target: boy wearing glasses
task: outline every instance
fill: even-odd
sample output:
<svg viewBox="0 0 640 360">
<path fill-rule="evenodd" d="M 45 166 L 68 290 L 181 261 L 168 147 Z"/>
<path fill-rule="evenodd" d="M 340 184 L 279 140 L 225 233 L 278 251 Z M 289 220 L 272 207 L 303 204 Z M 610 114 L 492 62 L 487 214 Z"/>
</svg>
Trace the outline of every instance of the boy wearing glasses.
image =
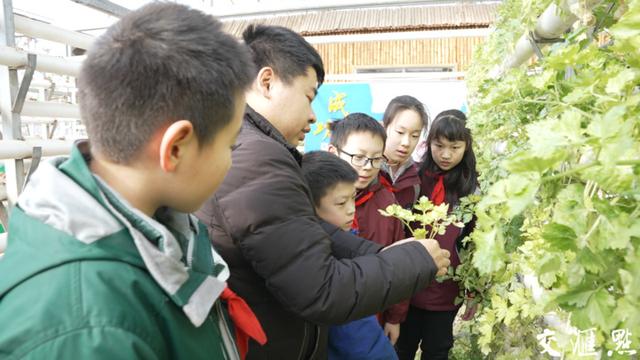
<svg viewBox="0 0 640 360">
<path fill-rule="evenodd" d="M 380 123 L 368 115 L 361 113 L 352 113 L 343 119 L 330 124 L 331 135 L 329 151 L 351 164 L 358 174 L 358 178 L 356 182 L 356 210 L 352 227 L 352 231 L 360 236 L 383 246 L 388 246 L 395 242 L 404 238 L 404 231 L 403 224 L 397 219 L 382 216 L 378 210 L 397 203 L 393 191 L 392 186 L 385 177 L 381 176 L 380 169 L 385 162 L 384 153 L 386 138 L 386 132 Z M 408 307 L 408 302 L 403 302 L 389 308 L 383 313 L 384 329 L 386 334 L 394 346 L 399 334 L 399 328 Z"/>
</svg>

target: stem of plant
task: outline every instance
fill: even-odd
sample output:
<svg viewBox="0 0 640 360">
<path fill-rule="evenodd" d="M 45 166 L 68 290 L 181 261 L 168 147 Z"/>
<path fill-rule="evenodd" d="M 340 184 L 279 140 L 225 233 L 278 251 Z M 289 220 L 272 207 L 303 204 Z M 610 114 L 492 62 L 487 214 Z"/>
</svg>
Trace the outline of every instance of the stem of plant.
<svg viewBox="0 0 640 360">
<path fill-rule="evenodd" d="M 578 166 L 566 171 L 562 172 L 558 174 L 543 177 L 542 180 L 543 182 L 555 180 L 563 178 L 574 174 L 590 168 L 596 166 L 600 165 L 602 163 L 599 161 L 595 161 L 595 162 L 588 164 Z M 615 166 L 633 166 L 640 165 L 640 160 L 621 160 L 614 163 Z"/>
</svg>

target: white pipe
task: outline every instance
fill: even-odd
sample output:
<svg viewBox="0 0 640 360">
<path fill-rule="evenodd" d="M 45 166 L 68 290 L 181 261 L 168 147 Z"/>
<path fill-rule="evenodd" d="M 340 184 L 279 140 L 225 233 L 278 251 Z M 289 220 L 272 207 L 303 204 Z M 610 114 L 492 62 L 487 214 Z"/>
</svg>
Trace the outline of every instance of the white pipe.
<svg viewBox="0 0 640 360">
<path fill-rule="evenodd" d="M 14 19 L 15 31 L 22 34 L 65 44 L 84 49 L 88 49 L 95 39 L 93 36 L 65 29 L 49 24 L 22 16 L 18 14 L 14 14 Z"/>
<path fill-rule="evenodd" d="M 533 32 L 538 39 L 551 39 L 558 38 L 577 21 L 577 17 L 569 11 L 570 6 L 580 0 L 563 0 L 558 8 L 554 2 L 540 15 L 537 21 Z M 492 77 L 496 77 L 502 74 L 506 69 L 518 67 L 532 57 L 535 51 L 533 46 L 528 38 L 528 33 L 525 33 L 517 42 L 513 54 L 505 59 L 501 65 L 493 69 L 488 75 Z M 586 6 L 591 8 L 599 1 L 595 0 L 588 0 Z"/>
<path fill-rule="evenodd" d="M 41 72 L 54 73 L 61 75 L 68 75 L 76 77 L 79 74 L 82 62 L 75 62 L 66 58 L 37 54 L 36 70 Z M 0 46 L 0 64 L 15 67 L 22 67 L 27 65 L 28 59 L 28 53 L 11 47 Z"/>
<path fill-rule="evenodd" d="M 518 40 L 515 46 L 513 55 L 505 60 L 503 67 L 504 69 L 515 68 L 529 59 L 533 56 L 535 52 L 533 46 L 529 40 L 527 35 L 522 35 Z"/>
<path fill-rule="evenodd" d="M 563 1 L 561 5 L 563 9 L 559 9 L 555 3 L 553 3 L 541 14 L 536 23 L 535 33 L 539 38 L 548 39 L 560 37 L 578 18 L 569 10 L 569 3 L 577 2 L 574 0 L 569 1 Z M 586 5 L 590 7 L 593 6 L 595 2 L 591 0 L 591 4 Z"/>
<path fill-rule="evenodd" d="M 30 117 L 42 117 L 55 118 L 59 117 L 64 118 L 80 119 L 80 114 L 79 105 L 74 104 L 47 102 L 25 101 L 23 109 L 21 114 Z"/>
<path fill-rule="evenodd" d="M 71 123 L 72 124 L 77 123 L 80 119 L 70 118 L 51 118 L 37 117 L 33 117 L 21 116 L 21 124 L 28 124 L 41 125 L 52 124 L 55 120 L 59 124 L 67 124 Z"/>
<path fill-rule="evenodd" d="M 72 149 L 73 142 L 50 140 L 29 140 L 25 141 L 17 140 L 0 140 L 0 159 L 19 159 L 30 158 L 33 153 L 33 148 L 38 146 L 42 148 L 42 157 L 52 156 L 68 155 Z"/>
</svg>

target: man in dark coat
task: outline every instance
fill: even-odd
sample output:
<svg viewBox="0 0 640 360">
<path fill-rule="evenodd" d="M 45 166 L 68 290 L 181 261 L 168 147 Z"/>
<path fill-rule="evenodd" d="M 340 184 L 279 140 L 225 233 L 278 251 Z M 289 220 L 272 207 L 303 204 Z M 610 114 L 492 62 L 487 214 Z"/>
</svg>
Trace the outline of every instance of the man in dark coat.
<svg viewBox="0 0 640 360">
<path fill-rule="evenodd" d="M 242 129 L 232 156 L 233 166 L 216 194 L 196 214 L 207 226 L 215 247 L 231 268 L 230 288 L 246 300 L 257 315 L 267 335 L 267 345 L 261 346 L 251 340 L 247 359 L 323 359 L 327 357 L 326 325 L 343 323 L 373 314 L 411 296 L 429 284 L 437 273 L 443 274 L 449 264 L 449 252 L 441 249 L 434 240 L 407 240 L 386 248 L 328 225 L 322 225 L 316 216 L 310 191 L 300 170 L 301 155 L 295 148 L 316 120 L 310 105 L 325 76 L 321 57 L 301 36 L 286 28 L 259 25 L 249 27 L 243 35 L 246 44 L 250 46 L 258 73 L 252 87 L 247 93 L 247 106 Z"/>
</svg>

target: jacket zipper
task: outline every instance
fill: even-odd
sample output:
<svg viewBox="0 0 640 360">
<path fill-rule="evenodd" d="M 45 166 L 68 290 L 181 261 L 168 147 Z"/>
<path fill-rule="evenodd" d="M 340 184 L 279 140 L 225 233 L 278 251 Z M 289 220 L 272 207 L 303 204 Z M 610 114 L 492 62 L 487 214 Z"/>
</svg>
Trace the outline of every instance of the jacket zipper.
<svg viewBox="0 0 640 360">
<path fill-rule="evenodd" d="M 316 334 L 315 339 L 313 350 L 309 358 L 312 359 L 313 359 L 317 352 L 319 347 L 320 335 L 320 327 L 316 325 L 314 325 L 316 330 Z"/>
<path fill-rule="evenodd" d="M 320 334 L 320 330 L 319 326 L 310 324 L 304 321 L 304 333 L 302 342 L 301 346 L 301 350 L 298 357 L 299 360 L 304 360 L 313 359 L 317 352 L 319 347 Z M 304 358 L 304 356 L 307 352 L 308 346 L 307 347 L 308 330 L 308 326 L 315 327 L 315 338 L 313 343 L 312 352 L 308 358 Z"/>
<path fill-rule="evenodd" d="M 216 301 L 215 305 L 216 311 L 218 315 L 218 322 L 221 333 L 221 335 L 226 352 L 231 360 L 238 360 L 240 359 L 236 345 L 235 340 L 231 334 L 231 332 L 228 327 L 226 320 L 219 301 Z"/>
<path fill-rule="evenodd" d="M 306 348 L 307 336 L 308 335 L 307 326 L 308 325 L 305 321 L 304 323 L 304 330 L 303 337 L 298 358 L 300 360 L 304 360 L 303 356 L 304 356 Z"/>
</svg>

